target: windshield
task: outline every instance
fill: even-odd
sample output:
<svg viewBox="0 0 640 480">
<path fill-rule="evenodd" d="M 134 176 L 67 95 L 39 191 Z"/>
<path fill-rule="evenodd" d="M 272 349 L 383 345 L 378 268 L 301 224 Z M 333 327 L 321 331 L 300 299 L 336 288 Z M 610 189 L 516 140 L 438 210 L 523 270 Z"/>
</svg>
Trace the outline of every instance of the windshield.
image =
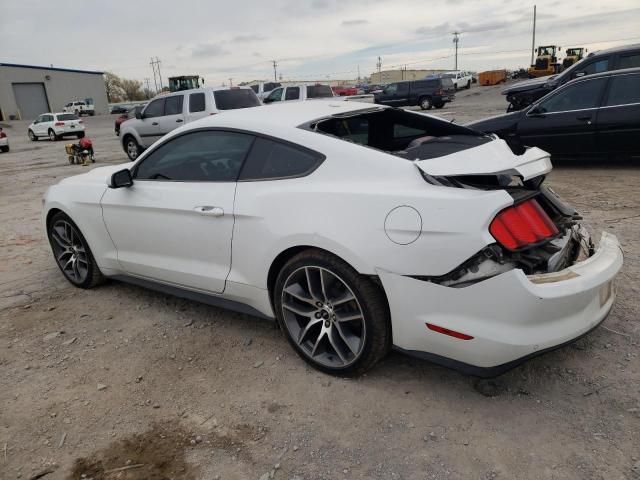
<svg viewBox="0 0 640 480">
<path fill-rule="evenodd" d="M 227 110 L 260 106 L 260 101 L 253 90 L 244 88 L 242 89 L 220 90 L 213 92 L 216 106 L 219 110 Z"/>
<path fill-rule="evenodd" d="M 307 86 L 307 98 L 330 98 L 334 96 L 333 92 L 328 85 L 316 85 L 314 86 Z"/>
<path fill-rule="evenodd" d="M 75 115 L 73 114 L 59 114 L 61 115 L 57 115 L 58 122 L 59 121 L 67 121 L 76 120 L 80 119 Z"/>
</svg>

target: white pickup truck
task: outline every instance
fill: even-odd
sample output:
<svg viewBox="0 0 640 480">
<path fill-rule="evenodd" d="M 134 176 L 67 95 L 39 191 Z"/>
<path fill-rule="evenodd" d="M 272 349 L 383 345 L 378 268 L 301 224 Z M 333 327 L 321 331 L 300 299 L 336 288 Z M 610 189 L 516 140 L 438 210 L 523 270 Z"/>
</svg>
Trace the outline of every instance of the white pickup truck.
<svg viewBox="0 0 640 480">
<path fill-rule="evenodd" d="M 355 95 L 347 96 L 336 96 L 329 85 L 317 84 L 312 85 L 300 84 L 298 85 L 289 85 L 276 88 L 269 93 L 262 101 L 266 104 L 283 101 L 302 101 L 318 99 L 325 99 L 330 98 L 339 101 L 358 101 L 368 103 L 374 103 L 374 96 L 370 94 Z"/>
<path fill-rule="evenodd" d="M 473 77 L 471 73 L 466 71 L 450 71 L 452 72 L 447 72 L 441 75 L 442 78 L 449 78 L 451 79 L 456 90 L 463 89 L 469 89 L 473 81 Z"/>
<path fill-rule="evenodd" d="M 67 103 L 63 108 L 63 112 L 68 113 L 73 113 L 79 116 L 83 115 L 95 116 L 95 108 L 93 104 L 86 101 L 81 101 L 77 100 Z"/>
</svg>

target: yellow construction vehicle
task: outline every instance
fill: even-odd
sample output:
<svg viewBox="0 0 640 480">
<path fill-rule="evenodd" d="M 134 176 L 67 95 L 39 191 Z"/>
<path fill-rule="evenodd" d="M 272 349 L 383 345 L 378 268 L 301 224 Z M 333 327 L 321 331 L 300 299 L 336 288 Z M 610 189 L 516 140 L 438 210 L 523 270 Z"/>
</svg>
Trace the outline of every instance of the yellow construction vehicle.
<svg viewBox="0 0 640 480">
<path fill-rule="evenodd" d="M 537 57 L 534 64 L 528 70 L 528 74 L 530 78 L 541 77 L 558 73 L 561 64 L 558 61 L 557 54 L 561 49 L 560 47 L 552 46 L 541 46 L 536 49 Z"/>
<path fill-rule="evenodd" d="M 562 68 L 563 70 L 567 68 L 576 63 L 583 58 L 584 55 L 588 50 L 582 47 L 578 47 L 576 48 L 567 48 L 565 51 L 565 57 L 562 63 Z"/>
</svg>

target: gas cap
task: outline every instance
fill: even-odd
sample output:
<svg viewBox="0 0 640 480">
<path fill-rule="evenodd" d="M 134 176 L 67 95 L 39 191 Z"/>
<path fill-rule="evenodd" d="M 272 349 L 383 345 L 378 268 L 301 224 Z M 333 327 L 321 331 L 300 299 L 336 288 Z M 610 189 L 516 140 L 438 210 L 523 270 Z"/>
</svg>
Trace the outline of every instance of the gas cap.
<svg viewBox="0 0 640 480">
<path fill-rule="evenodd" d="M 393 209 L 387 214 L 384 225 L 385 232 L 388 238 L 394 243 L 402 245 L 407 245 L 414 242 L 419 238 L 422 228 L 422 219 L 418 211 L 411 206 L 403 205 Z"/>
</svg>

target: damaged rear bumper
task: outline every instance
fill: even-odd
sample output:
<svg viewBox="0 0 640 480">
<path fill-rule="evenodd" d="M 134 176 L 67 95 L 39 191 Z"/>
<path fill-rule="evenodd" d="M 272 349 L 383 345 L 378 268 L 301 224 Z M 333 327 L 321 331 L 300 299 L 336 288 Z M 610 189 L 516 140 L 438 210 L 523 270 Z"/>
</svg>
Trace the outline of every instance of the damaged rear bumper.
<svg viewBox="0 0 640 480">
<path fill-rule="evenodd" d="M 531 357 L 573 341 L 596 327 L 609 313 L 615 298 L 613 282 L 622 265 L 623 255 L 616 237 L 605 232 L 602 236 L 597 251 L 587 259 L 555 273 L 526 276 L 521 270 L 515 269 L 463 288 L 452 288 L 380 270 L 379 274 L 389 302 L 392 320 L 394 348 L 478 376 L 495 376 Z M 467 340 L 453 337 L 427 328 L 426 323 L 474 337 Z"/>
</svg>

